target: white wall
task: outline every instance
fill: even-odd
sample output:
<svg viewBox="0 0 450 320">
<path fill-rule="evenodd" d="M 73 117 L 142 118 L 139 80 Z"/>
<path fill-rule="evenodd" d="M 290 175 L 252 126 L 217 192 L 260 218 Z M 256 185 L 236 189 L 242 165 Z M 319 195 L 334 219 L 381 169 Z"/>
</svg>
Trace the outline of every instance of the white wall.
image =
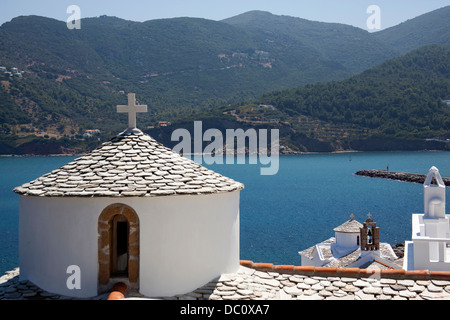
<svg viewBox="0 0 450 320">
<path fill-rule="evenodd" d="M 301 255 L 301 266 L 315 266 L 314 264 L 314 260 L 312 260 L 307 257 L 303 255 Z"/>
<path fill-rule="evenodd" d="M 57 198 L 47 199 L 36 197 L 20 196 L 19 239 L 19 256 L 20 278 L 30 280 L 43 289 L 51 292 L 78 297 L 97 296 L 98 268 L 97 236 L 98 216 L 101 212 L 102 206 L 100 202 L 89 199 L 78 200 Z M 81 269 L 81 290 L 69 290 L 66 285 L 67 278 L 71 275 L 66 273 L 70 265 L 78 265 Z M 87 202 L 93 205 L 88 210 Z"/>
<path fill-rule="evenodd" d="M 357 240 L 357 238 L 361 235 L 358 233 L 353 233 L 335 232 L 336 244 L 337 247 L 344 248 L 354 248 L 359 246 Z"/>
<path fill-rule="evenodd" d="M 446 187 L 438 170 L 436 167 L 432 167 L 429 171 L 424 184 L 424 211 L 425 217 L 430 218 L 445 218 L 445 203 Z M 438 184 L 436 185 L 431 184 L 431 180 L 434 175 Z"/>
<path fill-rule="evenodd" d="M 239 268 L 239 191 L 208 196 L 174 197 L 169 202 L 163 197 L 155 198 L 147 213 L 139 216 L 141 225 L 140 292 L 147 296 L 168 296 L 189 292 L 203 285 L 223 273 L 233 273 Z M 142 230 L 152 230 L 148 232 Z"/>
<path fill-rule="evenodd" d="M 447 215 L 443 218 L 430 218 L 423 214 L 412 214 L 412 241 L 409 241 L 409 255 L 405 255 L 405 260 L 404 267 L 410 270 L 425 270 L 446 271 L 450 270 L 450 257 L 447 257 L 447 250 L 445 250 L 445 243 L 450 243 L 450 238 L 448 233 L 449 219 L 449 215 Z"/>
<path fill-rule="evenodd" d="M 140 221 L 140 291 L 147 296 L 166 296 L 185 293 L 205 284 L 220 274 L 236 271 L 239 267 L 239 191 L 228 193 L 207 195 L 140 198 L 47 198 L 20 196 L 19 243 L 19 262 L 21 279 L 28 279 L 46 291 L 77 297 L 89 297 L 97 295 L 98 275 L 98 218 L 104 208 L 113 203 L 121 203 L 131 206 L 136 212 Z M 68 278 L 67 269 L 69 265 L 78 265 L 81 271 L 81 289 L 68 290 L 66 283 Z"/>
</svg>

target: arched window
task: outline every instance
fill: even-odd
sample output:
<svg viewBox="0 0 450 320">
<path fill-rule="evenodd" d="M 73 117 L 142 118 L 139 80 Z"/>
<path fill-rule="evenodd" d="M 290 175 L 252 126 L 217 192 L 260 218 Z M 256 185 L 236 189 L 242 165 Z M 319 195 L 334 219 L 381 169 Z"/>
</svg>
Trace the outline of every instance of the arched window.
<svg viewBox="0 0 450 320">
<path fill-rule="evenodd" d="M 372 227 L 370 224 L 368 227 L 368 231 L 367 242 L 368 244 L 372 244 L 373 242 L 373 236 Z"/>
<path fill-rule="evenodd" d="M 104 209 L 99 217 L 98 224 L 98 235 L 99 239 L 98 248 L 99 278 L 99 291 L 106 289 L 111 279 L 118 276 L 127 277 L 131 286 L 137 287 L 139 271 L 138 269 L 139 263 L 139 221 L 136 212 L 129 206 L 122 204 L 113 204 Z"/>
</svg>

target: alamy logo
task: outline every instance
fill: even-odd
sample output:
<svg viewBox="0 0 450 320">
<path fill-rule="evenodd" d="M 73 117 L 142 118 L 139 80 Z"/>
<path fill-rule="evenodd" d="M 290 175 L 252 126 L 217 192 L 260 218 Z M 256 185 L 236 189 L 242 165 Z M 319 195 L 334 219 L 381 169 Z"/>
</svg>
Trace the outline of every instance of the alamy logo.
<svg viewBox="0 0 450 320">
<path fill-rule="evenodd" d="M 371 14 L 367 20 L 366 23 L 368 29 L 371 30 L 380 30 L 381 28 L 381 10 L 379 6 L 375 5 L 370 5 L 367 9 L 367 14 Z"/>
<path fill-rule="evenodd" d="M 72 290 L 77 289 L 77 290 L 81 289 L 81 270 L 79 266 L 75 265 L 71 265 L 67 267 L 66 273 L 71 275 L 67 278 L 66 285 L 69 290 Z"/>
<path fill-rule="evenodd" d="M 81 29 L 81 10 L 79 6 L 75 5 L 70 5 L 67 9 L 67 14 L 71 14 L 67 20 L 66 24 L 68 29 L 72 30 L 73 29 Z"/>
<path fill-rule="evenodd" d="M 178 129 L 174 130 L 171 137 L 171 141 L 181 141 L 172 150 L 176 152 L 185 155 L 194 155 L 194 161 L 198 163 L 214 164 L 224 164 L 224 159 L 227 164 L 235 164 L 235 159 L 237 164 L 245 164 L 247 158 L 250 164 L 258 164 L 258 162 L 264 166 L 260 170 L 260 175 L 276 175 L 279 169 L 279 129 L 270 129 L 270 147 L 268 138 L 269 130 L 265 129 L 249 129 L 245 131 L 242 129 L 226 129 L 225 136 L 225 141 L 221 131 L 217 129 L 208 129 L 203 134 L 202 121 L 194 121 L 194 139 L 192 140 L 191 133 L 186 129 Z M 212 142 L 207 145 L 203 148 L 204 142 Z M 192 144 L 194 150 L 192 151 Z"/>
</svg>

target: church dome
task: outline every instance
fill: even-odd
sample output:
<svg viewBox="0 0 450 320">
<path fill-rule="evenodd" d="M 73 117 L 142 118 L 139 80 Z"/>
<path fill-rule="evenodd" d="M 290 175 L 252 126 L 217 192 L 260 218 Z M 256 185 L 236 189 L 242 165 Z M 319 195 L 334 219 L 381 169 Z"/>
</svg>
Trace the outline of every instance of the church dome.
<svg viewBox="0 0 450 320">
<path fill-rule="evenodd" d="M 14 192 L 22 195 L 46 197 L 132 197 L 207 194 L 236 191 L 244 188 L 242 184 L 208 169 L 162 145 L 148 135 L 137 129 L 128 129 L 89 153 L 35 180 L 15 188 Z"/>
</svg>

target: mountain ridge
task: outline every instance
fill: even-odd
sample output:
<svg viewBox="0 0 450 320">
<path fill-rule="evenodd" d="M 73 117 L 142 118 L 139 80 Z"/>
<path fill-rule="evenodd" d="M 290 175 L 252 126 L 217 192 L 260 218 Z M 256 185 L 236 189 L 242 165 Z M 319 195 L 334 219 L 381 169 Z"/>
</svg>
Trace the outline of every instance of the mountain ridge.
<svg viewBox="0 0 450 320">
<path fill-rule="evenodd" d="M 235 128 L 241 126 L 245 128 L 279 128 L 280 138 L 285 151 L 292 153 L 303 152 L 359 151 L 426 150 L 450 150 L 450 110 L 444 100 L 450 97 L 450 44 L 426 46 L 387 61 L 380 65 L 344 80 L 312 84 L 299 88 L 294 88 L 267 93 L 249 104 L 222 108 L 216 111 L 212 110 L 207 114 L 199 112 L 192 115 L 190 119 L 181 119 L 173 125 L 191 130 L 191 123 L 197 119 L 203 120 L 205 129 L 217 128 L 225 132 L 226 128 Z M 166 143 L 170 145 L 170 130 L 157 130 L 153 133 Z"/>
<path fill-rule="evenodd" d="M 233 25 L 253 29 L 264 32 L 268 34 L 273 33 L 284 36 L 305 44 L 317 50 L 319 54 L 331 60 L 342 64 L 353 73 L 358 73 L 398 54 L 395 50 L 387 47 L 383 42 L 376 39 L 367 31 L 354 26 L 338 23 L 334 23 L 314 21 L 304 19 L 290 16 L 279 16 L 266 12 L 254 11 L 250 11 L 234 17 L 222 20 Z M 353 50 L 346 51 L 344 47 L 351 47 Z"/>
<path fill-rule="evenodd" d="M 450 34 L 450 28 L 448 18 L 450 15 L 450 5 L 449 5 L 418 16 L 386 29 L 374 33 L 374 37 L 390 45 L 395 45 L 402 54 L 412 50 L 418 47 L 430 44 L 444 44 L 449 42 Z"/>
<path fill-rule="evenodd" d="M 220 21 L 185 17 L 136 22 L 108 16 L 82 19 L 82 30 L 68 30 L 65 23 L 54 19 L 36 16 L 20 16 L 0 26 L 0 66 L 17 67 L 24 71 L 22 80 L 3 76 L 0 80 L 0 104 L 1 138 L 19 143 L 30 140 L 34 134 L 64 139 L 64 145 L 80 144 L 93 145 L 93 141 L 84 141 L 81 136 L 85 129 L 100 128 L 105 138 L 119 131 L 122 117 L 115 112 L 115 105 L 124 104 L 126 92 L 135 92 L 140 102 L 150 105 L 151 112 L 141 117 L 142 128 L 153 126 L 160 121 L 169 121 L 189 116 L 192 111 L 214 109 L 221 105 L 234 105 L 253 100 L 267 92 L 305 86 L 314 83 L 343 80 L 399 55 L 398 50 L 373 34 L 351 26 L 320 22 L 286 16 L 279 16 L 266 12 L 249 12 Z M 242 18 L 265 16 L 250 27 Z"/>
</svg>

